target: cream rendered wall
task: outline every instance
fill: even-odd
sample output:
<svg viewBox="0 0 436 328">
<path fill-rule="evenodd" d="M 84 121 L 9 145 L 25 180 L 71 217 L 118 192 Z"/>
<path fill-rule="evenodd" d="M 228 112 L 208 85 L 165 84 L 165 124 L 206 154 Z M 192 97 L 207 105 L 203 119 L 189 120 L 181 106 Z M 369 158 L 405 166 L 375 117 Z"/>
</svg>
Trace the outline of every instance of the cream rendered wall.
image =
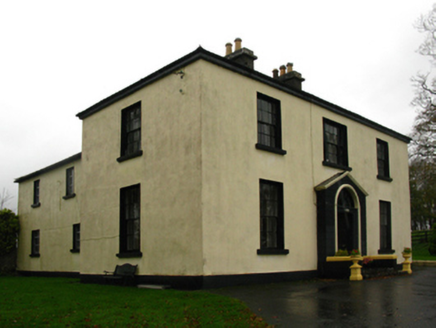
<svg viewBox="0 0 436 328">
<path fill-rule="evenodd" d="M 80 266 L 80 253 L 71 253 L 73 233 L 73 224 L 80 223 L 79 211 L 81 178 L 81 164 L 80 160 L 65 165 L 56 169 L 20 183 L 19 188 L 19 196 L 18 211 L 21 228 L 19 238 L 19 243 L 17 261 L 17 271 L 44 271 L 67 272 L 79 272 Z M 66 200 L 62 198 L 66 193 L 66 169 L 74 166 L 75 176 L 75 187 L 76 197 Z M 31 258 L 31 230 L 40 230 L 40 257 Z M 40 179 L 40 207 L 32 208 L 33 200 L 33 182 Z"/>
<path fill-rule="evenodd" d="M 22 229 L 19 240 L 18 269 L 25 271 L 58 271 L 100 274 L 126 262 L 138 265 L 138 275 L 213 275 L 317 270 L 316 196 L 313 188 L 341 170 L 323 166 L 323 117 L 347 126 L 350 173 L 367 192 L 367 242 L 369 254 L 376 254 L 379 247 L 379 200 L 390 201 L 392 205 L 392 245 L 399 255 L 403 247 L 410 246 L 410 210 L 407 144 L 394 138 L 269 86 L 199 59 L 183 69 L 184 75 L 171 74 L 149 85 L 83 120 L 82 159 L 21 183 L 19 195 L 19 212 Z M 260 245 L 259 202 L 259 178 L 284 183 L 284 242 L 289 255 L 256 255 Z M 141 187 L 141 258 L 118 258 L 119 246 L 120 189 L 140 183 Z M 282 148 L 288 152 L 284 156 L 256 149 L 257 137 L 257 91 L 281 101 Z M 121 110 L 139 101 L 142 105 L 142 156 L 119 163 L 121 135 Z M 389 143 L 391 183 L 377 179 L 376 137 Z M 65 193 L 65 169 L 75 166 L 76 198 L 62 200 Z M 41 258 L 30 258 L 31 230 L 40 229 Z M 81 222 L 81 254 L 72 254 L 72 225 Z M 32 210 L 33 181 L 41 179 L 41 207 Z"/>
<path fill-rule="evenodd" d="M 84 194 L 81 210 L 82 224 L 82 260 L 81 273 L 86 274 L 101 274 L 105 270 L 111 269 L 117 264 L 127 263 L 138 264 L 138 275 L 202 275 L 201 166 L 200 102 L 201 98 L 199 77 L 201 64 L 197 62 L 183 69 L 185 76 L 172 74 L 149 85 L 83 120 L 83 143 L 82 150 Z M 116 258 L 119 251 L 119 194 L 121 188 L 139 183 L 141 187 L 141 258 Z M 121 110 L 139 101 L 142 105 L 142 156 L 119 163 L 115 160 L 120 156 Z"/>
<path fill-rule="evenodd" d="M 310 107 L 299 99 L 268 86 L 234 73 L 206 63 L 202 83 L 202 96 L 203 210 L 203 238 L 205 265 L 204 269 L 205 275 L 257 273 L 291 271 L 316 270 L 317 260 L 316 227 L 316 210 L 314 199 L 311 160 Z M 260 246 L 259 217 L 259 179 L 273 180 L 284 184 L 284 210 L 285 248 L 291 252 L 287 255 L 256 255 Z M 256 149 L 257 137 L 257 91 L 281 101 L 282 117 L 282 133 L 283 147 L 288 153 L 283 156 Z"/>
<path fill-rule="evenodd" d="M 349 163 L 353 170 L 351 174 L 369 194 L 367 198 L 367 241 L 369 254 L 376 254 L 379 247 L 379 200 L 392 201 L 392 245 L 399 255 L 404 246 L 410 246 L 410 218 L 407 144 L 392 137 L 269 86 L 205 62 L 203 66 L 202 84 L 202 163 L 203 187 L 202 191 L 203 221 L 204 274 L 208 275 L 317 270 L 316 197 L 314 187 L 342 170 L 323 166 L 323 116 L 347 126 Z M 256 255 L 260 243 L 259 220 L 259 178 L 284 183 L 284 209 L 285 249 L 289 249 L 289 255 Z M 284 156 L 256 149 L 257 137 L 257 91 L 281 101 L 282 122 L 282 148 L 288 152 Z M 376 137 L 389 143 L 391 183 L 377 179 Z"/>
<path fill-rule="evenodd" d="M 410 202 L 408 166 L 408 151 L 406 143 L 383 133 L 336 114 L 327 111 L 317 106 L 312 106 L 312 115 L 314 178 L 315 186 L 340 171 L 322 165 L 323 157 L 323 117 L 347 126 L 348 150 L 349 165 L 352 169 L 351 174 L 368 194 L 366 198 L 367 224 L 367 253 L 374 256 L 380 247 L 379 210 L 379 200 L 391 202 L 392 216 L 392 247 L 401 258 L 401 252 L 404 247 L 410 247 L 411 243 Z M 390 176 L 394 180 L 390 182 L 377 179 L 377 156 L 376 139 L 381 139 L 389 144 Z"/>
</svg>

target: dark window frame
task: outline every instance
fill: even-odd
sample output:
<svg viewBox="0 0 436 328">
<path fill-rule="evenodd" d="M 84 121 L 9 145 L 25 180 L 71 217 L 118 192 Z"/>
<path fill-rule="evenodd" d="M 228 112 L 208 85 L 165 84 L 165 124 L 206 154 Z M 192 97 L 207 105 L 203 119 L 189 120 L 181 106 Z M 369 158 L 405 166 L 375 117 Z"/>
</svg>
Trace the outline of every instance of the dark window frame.
<svg viewBox="0 0 436 328">
<path fill-rule="evenodd" d="M 121 258 L 136 257 L 141 257 L 142 253 L 140 251 L 140 226 L 141 222 L 140 218 L 141 212 L 141 191 L 140 184 L 125 187 L 120 189 L 120 223 L 119 252 L 116 256 Z"/>
<path fill-rule="evenodd" d="M 260 247 L 257 251 L 257 254 L 262 255 L 286 255 L 290 251 L 284 248 L 284 208 L 283 183 L 261 179 L 259 181 L 259 205 L 260 223 L 259 227 L 260 233 Z"/>
<path fill-rule="evenodd" d="M 31 252 L 30 257 L 40 257 L 40 230 L 32 230 L 31 233 Z"/>
<path fill-rule="evenodd" d="M 389 147 L 387 142 L 380 139 L 376 139 L 377 155 L 377 177 L 378 179 L 390 182 L 392 179 L 390 176 L 389 150 Z"/>
<path fill-rule="evenodd" d="M 378 251 L 379 254 L 392 254 L 395 252 L 392 248 L 392 207 L 391 202 L 379 200 L 379 216 L 380 244 L 380 248 Z"/>
<path fill-rule="evenodd" d="M 81 234 L 80 227 L 80 223 L 76 224 L 73 224 L 72 231 L 73 232 L 72 237 L 72 248 L 70 251 L 70 252 L 75 253 L 80 253 L 80 232 Z"/>
<path fill-rule="evenodd" d="M 63 195 L 63 199 L 67 199 L 74 198 L 76 195 L 74 191 L 75 191 L 75 171 L 74 167 L 69 167 L 71 168 L 66 169 L 66 193 L 64 197 Z"/>
<path fill-rule="evenodd" d="M 36 208 L 41 206 L 40 199 L 40 179 L 33 181 L 33 203 L 31 206 L 32 208 Z"/>
<path fill-rule="evenodd" d="M 282 149 L 282 130 L 281 107 L 280 100 L 265 95 L 258 92 L 257 95 L 257 142 L 255 146 L 258 149 L 267 151 L 282 155 L 284 155 L 288 152 Z"/>
<path fill-rule="evenodd" d="M 349 167 L 348 154 L 348 145 L 347 126 L 333 121 L 323 117 L 323 145 L 324 159 L 322 163 L 323 165 L 349 171 L 352 169 Z"/>
<path fill-rule="evenodd" d="M 132 158 L 138 157 L 143 154 L 142 147 L 142 115 L 141 102 L 137 102 L 121 111 L 121 143 L 120 156 L 117 160 L 118 162 L 122 162 Z"/>
</svg>

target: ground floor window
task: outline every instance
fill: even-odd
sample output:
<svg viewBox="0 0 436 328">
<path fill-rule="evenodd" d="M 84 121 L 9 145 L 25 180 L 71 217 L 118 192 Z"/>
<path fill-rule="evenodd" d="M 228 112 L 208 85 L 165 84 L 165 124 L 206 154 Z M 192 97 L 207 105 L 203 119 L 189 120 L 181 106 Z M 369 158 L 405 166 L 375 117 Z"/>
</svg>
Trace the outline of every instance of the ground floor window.
<svg viewBox="0 0 436 328">
<path fill-rule="evenodd" d="M 273 252 L 276 250 L 284 250 L 284 217 L 283 194 L 283 185 L 282 183 L 265 180 L 260 180 L 259 188 L 260 202 L 260 247 L 259 254 Z"/>
<path fill-rule="evenodd" d="M 31 234 L 31 252 L 30 256 L 33 257 L 39 257 L 40 255 L 40 231 L 38 230 L 33 230 Z"/>
<path fill-rule="evenodd" d="M 391 223 L 391 203 L 386 201 L 379 201 L 380 221 L 380 248 L 379 253 L 392 253 L 392 246 Z"/>
<path fill-rule="evenodd" d="M 131 254 L 139 254 L 140 250 L 140 184 L 120 189 L 120 255 Z"/>
<path fill-rule="evenodd" d="M 73 227 L 73 246 L 71 250 L 71 252 L 80 252 L 80 224 L 74 224 Z"/>
</svg>

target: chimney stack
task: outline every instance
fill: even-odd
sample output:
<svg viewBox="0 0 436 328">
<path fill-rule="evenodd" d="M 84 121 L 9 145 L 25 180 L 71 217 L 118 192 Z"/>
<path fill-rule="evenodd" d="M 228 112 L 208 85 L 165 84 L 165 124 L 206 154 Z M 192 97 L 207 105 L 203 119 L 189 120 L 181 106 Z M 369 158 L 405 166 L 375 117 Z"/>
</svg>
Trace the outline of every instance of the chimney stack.
<svg viewBox="0 0 436 328">
<path fill-rule="evenodd" d="M 246 48 L 242 48 L 242 41 L 240 38 L 236 38 L 235 41 L 235 50 L 236 51 L 232 52 L 232 44 L 227 42 L 226 47 L 226 53 L 225 58 L 226 58 L 234 62 L 254 70 L 254 62 L 257 58 L 252 51 Z"/>
<path fill-rule="evenodd" d="M 293 70 L 293 63 L 287 63 L 286 67 L 285 65 L 280 66 L 280 77 L 278 74 L 278 70 L 276 69 L 273 70 L 273 78 L 281 81 L 285 83 L 293 88 L 298 90 L 302 90 L 302 84 L 305 80 L 299 72 Z"/>
</svg>

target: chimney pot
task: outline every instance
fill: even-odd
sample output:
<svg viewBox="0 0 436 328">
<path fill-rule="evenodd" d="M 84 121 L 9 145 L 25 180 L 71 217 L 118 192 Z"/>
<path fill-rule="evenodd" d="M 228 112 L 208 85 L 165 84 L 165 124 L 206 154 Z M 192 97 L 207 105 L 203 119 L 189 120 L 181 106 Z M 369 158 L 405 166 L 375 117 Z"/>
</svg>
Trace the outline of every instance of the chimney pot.
<svg viewBox="0 0 436 328">
<path fill-rule="evenodd" d="M 235 41 L 235 51 L 240 50 L 241 48 L 241 44 L 242 40 L 240 38 L 236 38 Z"/>
<path fill-rule="evenodd" d="M 280 68 L 280 76 L 281 76 L 285 75 L 286 71 L 286 69 L 285 65 L 281 65 Z"/>
<path fill-rule="evenodd" d="M 232 43 L 226 43 L 226 56 L 231 54 L 232 52 Z"/>
<path fill-rule="evenodd" d="M 287 63 L 287 73 L 289 73 L 293 71 L 293 63 Z"/>
<path fill-rule="evenodd" d="M 273 78 L 278 78 L 278 69 L 274 68 L 276 69 L 273 69 L 272 73 L 273 71 Z"/>
</svg>

